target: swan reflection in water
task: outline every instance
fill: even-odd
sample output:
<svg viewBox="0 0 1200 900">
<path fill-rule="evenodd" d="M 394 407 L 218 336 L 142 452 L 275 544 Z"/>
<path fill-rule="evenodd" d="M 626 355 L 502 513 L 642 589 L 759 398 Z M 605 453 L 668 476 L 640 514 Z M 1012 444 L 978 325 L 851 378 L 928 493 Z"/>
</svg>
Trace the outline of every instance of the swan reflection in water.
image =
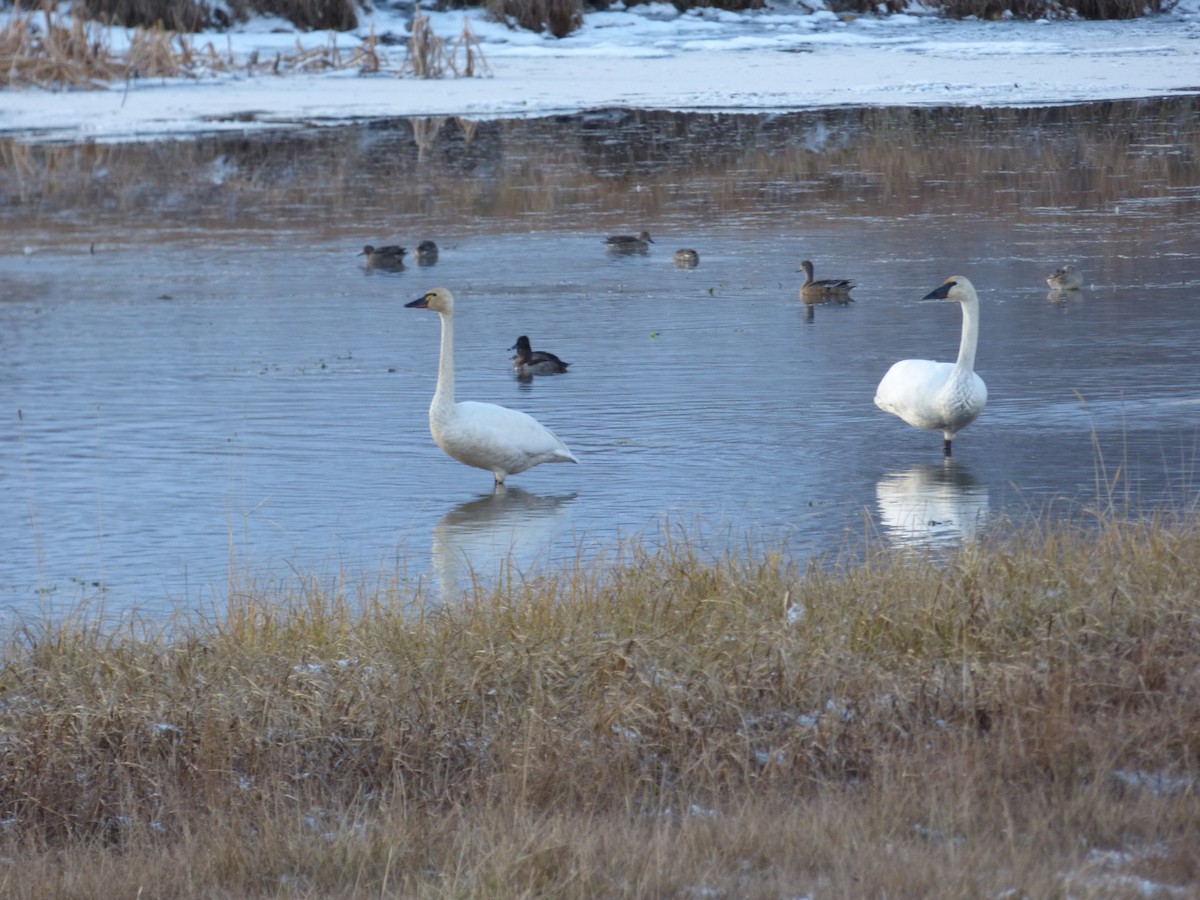
<svg viewBox="0 0 1200 900">
<path fill-rule="evenodd" d="M 895 543 L 906 546 L 924 546 L 948 543 L 973 538 L 988 517 L 989 501 L 987 486 L 981 483 L 964 467 L 950 459 L 940 464 L 924 464 L 905 471 L 888 473 L 876 485 L 877 502 L 884 531 Z"/>
<path fill-rule="evenodd" d="M 445 602 L 458 596 L 477 579 L 494 580 L 511 560 L 519 566 L 548 559 L 554 541 L 562 535 L 569 504 L 578 494 L 542 496 L 517 487 L 500 485 L 493 492 L 463 503 L 449 510 L 434 527 L 432 538 L 432 562 L 440 599 Z"/>
</svg>

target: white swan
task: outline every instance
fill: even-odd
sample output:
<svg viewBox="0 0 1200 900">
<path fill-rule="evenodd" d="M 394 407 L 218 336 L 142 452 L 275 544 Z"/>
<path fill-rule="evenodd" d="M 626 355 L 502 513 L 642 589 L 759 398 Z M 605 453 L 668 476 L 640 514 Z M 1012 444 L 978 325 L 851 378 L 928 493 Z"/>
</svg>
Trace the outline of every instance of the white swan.
<svg viewBox="0 0 1200 900">
<path fill-rule="evenodd" d="M 438 288 L 407 304 L 405 308 L 427 308 L 438 312 L 441 320 L 441 346 L 437 386 L 429 409 L 430 429 L 435 442 L 445 453 L 467 465 L 492 471 L 497 485 L 503 484 L 507 475 L 519 473 L 543 462 L 579 462 L 558 436 L 526 413 L 494 404 L 469 401 L 455 402 L 454 393 L 455 384 L 453 315 L 454 303 L 451 292 L 444 288 Z"/>
<path fill-rule="evenodd" d="M 961 341 L 957 363 L 950 363 L 911 359 L 899 361 L 890 368 L 877 388 L 875 404 L 885 411 L 893 413 L 914 427 L 942 430 L 944 456 L 951 457 L 951 445 L 954 434 L 974 421 L 987 404 L 986 384 L 974 371 L 979 325 L 979 303 L 977 293 L 969 280 L 961 276 L 954 276 L 922 299 L 958 301 L 961 306 L 963 318 Z"/>
</svg>

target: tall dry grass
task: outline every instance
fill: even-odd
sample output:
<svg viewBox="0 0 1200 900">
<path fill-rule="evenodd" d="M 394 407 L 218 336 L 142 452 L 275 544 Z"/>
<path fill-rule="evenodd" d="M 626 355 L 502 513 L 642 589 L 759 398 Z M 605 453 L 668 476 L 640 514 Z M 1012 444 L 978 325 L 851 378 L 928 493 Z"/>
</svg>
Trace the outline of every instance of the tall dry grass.
<svg viewBox="0 0 1200 900">
<path fill-rule="evenodd" d="M 223 6 L 195 0 L 85 0 L 77 7 L 89 20 L 132 28 L 155 28 L 179 32 L 192 33 L 212 28 L 228 27 L 232 21 Z M 54 4 L 47 3 L 42 8 L 49 10 Z"/>
<path fill-rule="evenodd" d="M 981 19 L 1022 18 L 1079 18 L 1103 20 L 1125 20 L 1164 12 L 1174 7 L 1176 0 L 941 0 L 933 5 L 941 14 L 953 18 L 973 16 Z"/>
<path fill-rule="evenodd" d="M 273 58 L 238 60 L 230 53 L 218 52 L 211 42 L 200 44 L 190 35 L 156 26 L 135 28 L 125 53 L 113 51 L 106 32 L 89 21 L 77 6 L 67 18 L 54 15 L 47 9 L 40 14 L 16 14 L 0 32 L 0 87 L 65 87 L 101 88 L 114 81 L 164 77 L 201 77 L 232 71 L 259 73 L 357 67 L 365 71 L 377 70 L 380 63 L 373 34 L 356 48 L 343 52 L 332 37 L 324 48 L 305 49 L 298 44 L 294 55 L 277 54 Z"/>
<path fill-rule="evenodd" d="M 279 16 L 304 31 L 319 30 L 349 31 L 358 27 L 358 0 L 137 0 L 87 0 L 71 8 L 93 22 L 185 33 L 224 29 L 257 15 Z M 1128 19 L 1170 10 L 1177 0 L 937 0 L 931 6 L 944 16 L 956 18 L 972 16 L 985 19 L 1046 17 L 1055 18 Z M 550 33 L 559 38 L 571 34 L 583 24 L 587 9 L 604 10 L 611 6 L 610 0 L 594 0 L 586 6 L 581 0 L 444 0 L 441 7 L 484 7 L 492 17 L 515 28 Z M 827 6 L 835 12 L 868 15 L 904 13 L 908 5 L 904 0 L 830 0 Z M 671 0 L 680 13 L 696 8 L 716 8 L 734 12 L 762 9 L 765 0 Z M 43 10 L 57 10 L 58 0 L 45 0 Z"/>
<path fill-rule="evenodd" d="M 954 18 L 973 16 L 986 19 L 1013 18 L 1056 18 L 1129 19 L 1170 10 L 1177 0 L 935 0 L 928 6 L 941 14 Z M 903 13 L 910 5 L 904 0 L 828 0 L 826 5 L 834 12 L 870 15 Z M 762 8 L 764 0 L 672 0 L 673 5 L 682 12 L 694 8 L 712 7 L 733 11 Z M 609 0 L 591 3 L 594 8 L 605 9 L 611 5 Z M 499 0 L 485 0 L 490 6 Z M 636 0 L 627 5 L 638 5 Z"/>
<path fill-rule="evenodd" d="M 235 71 L 250 74 L 278 74 L 355 68 L 364 73 L 378 73 L 389 63 L 373 30 L 355 46 L 343 49 L 332 30 L 323 46 L 306 47 L 297 39 L 295 52 L 262 56 L 256 52 L 241 60 L 230 51 L 219 53 L 211 42 L 201 44 L 184 30 L 165 29 L 161 18 L 149 27 L 137 26 L 126 53 L 113 52 L 107 32 L 85 16 L 83 7 L 74 7 L 68 16 L 59 16 L 46 7 L 40 14 L 16 14 L 0 31 L 0 87 L 103 87 L 114 81 L 155 77 L 201 77 Z M 448 72 L 458 77 L 490 76 L 491 72 L 479 42 L 466 21 L 460 34 L 450 42 L 432 33 L 427 18 L 418 12 L 414 19 L 412 37 L 407 41 L 408 57 L 396 69 L 397 75 L 414 74 L 420 77 L 442 77 Z"/>
<path fill-rule="evenodd" d="M 79 10 L 67 18 L 54 16 L 47 7 L 40 16 L 15 14 L 0 32 L 0 86 L 16 86 L 62 84 L 80 87 L 96 86 L 122 78 L 128 69 L 113 54 L 102 33 L 91 24 Z"/>
<path fill-rule="evenodd" d="M 584 10 L 582 0 L 486 0 L 485 7 L 492 18 L 513 28 L 521 28 L 539 33 L 548 32 L 558 38 L 565 37 L 583 24 Z"/>
<path fill-rule="evenodd" d="M 90 20 L 127 27 L 159 28 L 188 33 L 212 29 L 224 30 L 234 23 L 247 21 L 254 15 L 273 15 L 288 20 L 301 30 L 352 30 L 358 26 L 357 3 L 353 0 L 232 0 L 224 3 L 207 0 L 85 0 L 81 7 Z"/>
<path fill-rule="evenodd" d="M 254 14 L 275 15 L 290 21 L 303 30 L 326 30 L 343 31 L 352 30 L 358 26 L 358 0 L 233 0 L 231 5 L 235 12 L 235 18 L 248 19 Z"/>
<path fill-rule="evenodd" d="M 410 35 L 406 40 L 407 56 L 399 73 L 413 75 L 420 78 L 441 78 L 449 71 L 459 77 L 491 76 L 491 71 L 482 52 L 482 46 L 471 29 L 468 20 L 464 19 L 463 28 L 458 37 L 451 43 L 433 31 L 429 18 L 417 9 L 409 26 Z"/>
<path fill-rule="evenodd" d="M 635 544 L 603 563 L 475 592 L 453 607 L 423 608 L 399 589 L 359 597 L 354 585 L 302 585 L 288 596 L 239 594 L 220 615 L 188 618 L 157 632 L 133 621 L 114 635 L 82 622 L 28 623 L 3 645 L 0 687 L 0 891 L 7 897 L 445 897 L 984 897 L 1125 896 L 1132 878 L 1182 896 L 1200 890 L 1200 603 L 1200 534 L 1192 522 L 1106 520 L 1028 530 L 966 547 L 941 560 L 875 548 L 859 562 L 830 560 L 800 569 L 767 549 L 706 560 L 684 539 L 653 552 Z"/>
</svg>

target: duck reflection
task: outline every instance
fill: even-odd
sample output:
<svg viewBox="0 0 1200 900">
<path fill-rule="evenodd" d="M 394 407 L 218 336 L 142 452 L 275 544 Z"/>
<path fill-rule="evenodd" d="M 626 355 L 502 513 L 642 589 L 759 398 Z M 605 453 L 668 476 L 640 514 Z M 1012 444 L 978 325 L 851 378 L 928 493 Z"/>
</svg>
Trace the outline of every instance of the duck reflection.
<svg viewBox="0 0 1200 900">
<path fill-rule="evenodd" d="M 815 322 L 815 307 L 822 306 L 833 304 L 840 306 L 848 306 L 854 302 L 853 298 L 846 296 L 839 296 L 811 297 L 803 295 L 801 297 L 805 309 L 804 322 L 808 324 Z"/>
<path fill-rule="evenodd" d="M 888 537 L 899 545 L 916 546 L 947 543 L 972 538 L 987 518 L 989 507 L 988 488 L 973 476 L 969 470 L 949 458 L 942 463 L 921 465 L 905 471 L 888 473 L 877 484 L 876 493 L 881 522 Z"/>
<path fill-rule="evenodd" d="M 509 560 L 524 564 L 546 557 L 553 543 L 562 531 L 568 505 L 578 494 L 543 496 L 516 487 L 499 485 L 494 492 L 463 503 L 449 510 L 434 527 L 432 538 L 432 562 L 442 602 L 453 599 L 477 578 L 492 579 Z"/>
<path fill-rule="evenodd" d="M 1078 305 L 1082 303 L 1083 293 L 1081 290 L 1061 290 L 1052 288 L 1047 294 L 1047 300 L 1053 304 L 1061 308 Z"/>
</svg>

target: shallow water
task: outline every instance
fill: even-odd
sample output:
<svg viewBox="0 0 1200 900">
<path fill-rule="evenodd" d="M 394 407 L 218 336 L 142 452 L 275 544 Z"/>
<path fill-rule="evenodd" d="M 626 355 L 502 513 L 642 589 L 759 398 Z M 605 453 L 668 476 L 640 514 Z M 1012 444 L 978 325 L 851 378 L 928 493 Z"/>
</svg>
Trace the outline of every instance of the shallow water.
<svg viewBox="0 0 1200 900">
<path fill-rule="evenodd" d="M 7 424 L 0 434 L 0 606 L 12 616 L 83 605 L 89 612 L 220 607 L 230 590 L 342 579 L 353 590 L 398 583 L 450 596 L 474 576 L 492 580 L 509 559 L 522 574 L 612 548 L 622 538 L 682 531 L 715 552 L 753 540 L 785 545 L 801 560 L 878 540 L 924 546 L 952 543 L 1003 516 L 1075 514 L 1081 505 L 1189 508 L 1196 496 L 1199 272 L 1194 238 L 1200 221 L 1194 101 L 952 116 L 898 125 L 904 111 L 737 118 L 618 113 L 482 127 L 471 144 L 437 122 L 434 138 L 395 122 L 300 135 L 123 148 L 4 148 L 10 157 L 0 274 L 0 372 Z M 432 444 L 426 421 L 438 360 L 438 316 L 402 304 L 437 284 L 456 291 L 458 396 L 520 407 L 555 429 L 582 464 L 537 466 L 493 496 L 490 473 L 454 463 Z M 978 369 L 990 388 L 987 411 L 956 439 L 954 463 L 942 463 L 940 434 L 915 430 L 873 406 L 874 387 L 891 362 L 904 357 L 954 359 L 961 319 L 957 306 L 919 301 L 949 274 L 970 276 L 983 298 Z M 428 236 L 442 247 L 436 266 L 369 272 L 356 254 L 364 242 L 414 244 Z M 506 350 L 520 333 L 571 362 L 568 375 L 519 382 Z M 854 303 L 808 306 L 798 298 L 800 258 L 814 259 L 818 277 L 854 277 Z M 606 255 L 602 235 L 648 228 L 656 241 L 647 255 Z M 1066 261 L 1084 270 L 1084 291 L 1051 298 L 1043 276 Z M 1135 119 L 1144 143 L 1113 148 L 1105 129 Z M 670 257 L 682 245 L 699 249 L 699 268 L 677 270 Z M 67 197 L 72 178 L 92 186 Z"/>
</svg>

